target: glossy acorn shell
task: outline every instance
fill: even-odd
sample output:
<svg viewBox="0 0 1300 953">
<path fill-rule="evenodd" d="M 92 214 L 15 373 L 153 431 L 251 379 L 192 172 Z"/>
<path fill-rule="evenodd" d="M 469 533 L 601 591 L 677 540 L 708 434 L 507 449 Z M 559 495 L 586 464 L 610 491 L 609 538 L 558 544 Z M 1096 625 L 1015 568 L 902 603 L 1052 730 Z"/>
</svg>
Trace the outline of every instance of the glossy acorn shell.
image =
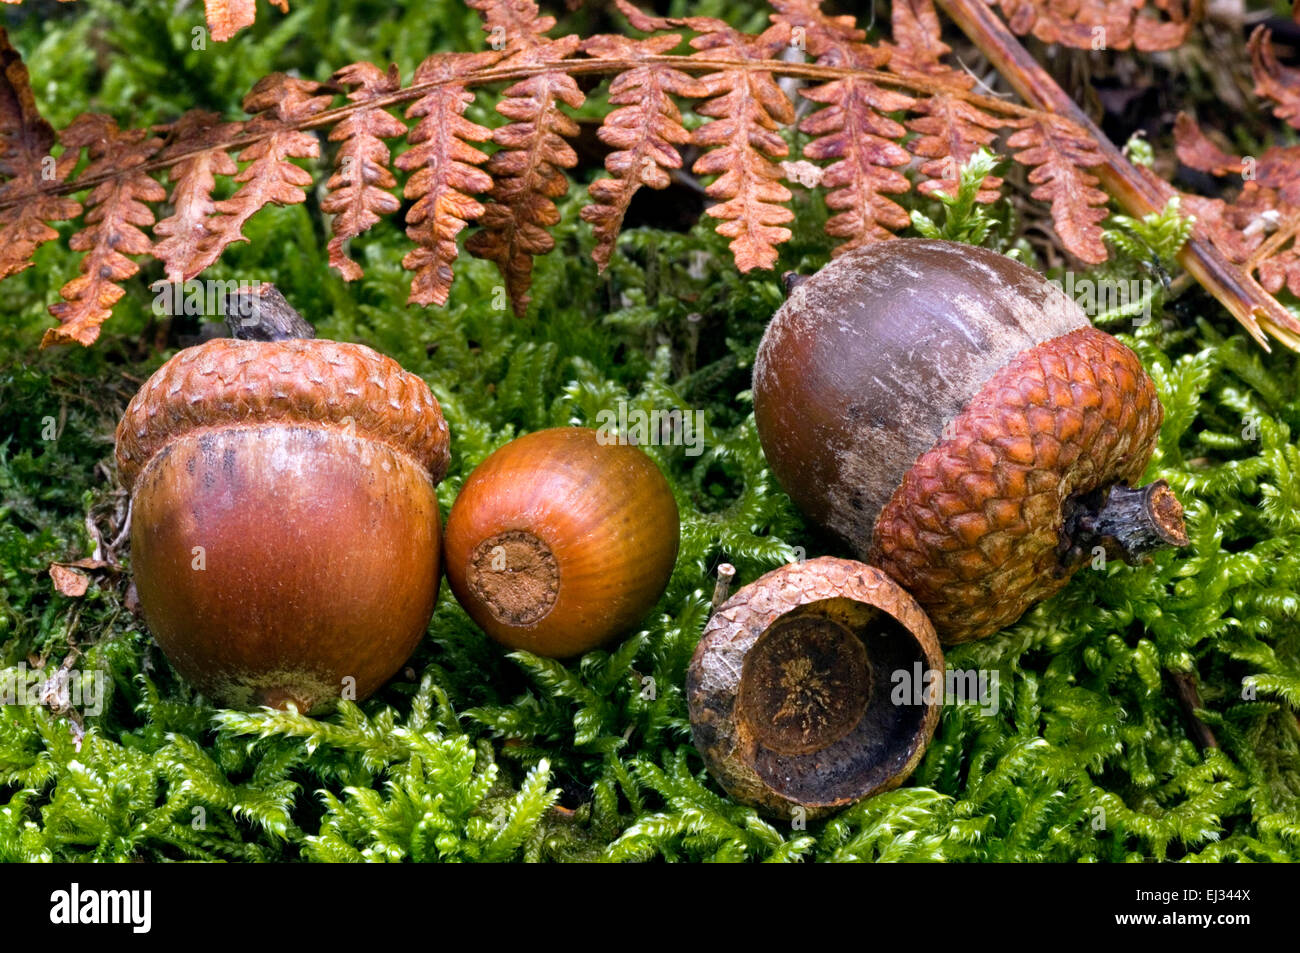
<svg viewBox="0 0 1300 953">
<path fill-rule="evenodd" d="M 986 249 L 942 241 L 898 239 L 853 249 L 798 285 L 774 317 L 760 344 L 754 370 L 755 413 L 761 444 L 780 484 L 809 518 L 845 541 L 855 554 L 897 579 L 923 606 L 946 643 L 982 638 L 1016 621 L 1030 605 L 1058 591 L 1069 579 L 1058 558 L 1066 500 L 1073 495 L 1139 479 L 1156 445 L 1162 413 L 1153 383 L 1131 350 L 1091 325 L 1081 310 L 1054 285 L 1021 264 Z"/>
<path fill-rule="evenodd" d="M 473 620 L 492 638 L 508 647 L 550 657 L 571 657 L 596 647 L 638 625 L 662 595 L 674 567 L 679 541 L 679 516 L 671 489 L 655 463 L 637 447 L 602 442 L 595 430 L 574 427 L 543 430 L 517 438 L 491 454 L 466 480 L 449 514 L 444 543 L 446 574 L 455 596 Z"/>
<path fill-rule="evenodd" d="M 360 701 L 375 691 L 405 662 L 421 638 L 433 611 L 439 579 L 439 514 L 434 488 L 448 463 L 448 429 L 427 384 L 367 347 L 322 340 L 250 341 L 219 339 L 180 352 L 154 374 L 131 402 L 117 430 L 117 457 L 121 476 L 132 495 L 132 566 L 146 623 L 176 669 L 215 703 L 231 707 L 269 705 L 315 711 L 339 696 Z"/>
<path fill-rule="evenodd" d="M 694 742 L 712 773 L 731 796 L 781 818 L 825 816 L 860 799 L 899 786 L 919 764 L 939 720 L 945 663 L 935 631 L 917 602 L 881 570 L 852 560 L 822 557 L 780 567 L 733 594 L 711 617 L 688 669 L 686 688 Z M 794 625 L 797 643 L 785 651 L 770 646 Z M 919 677 L 915 690 L 899 691 L 900 684 Z M 829 637 L 830 643 L 802 636 L 805 632 Z"/>
</svg>

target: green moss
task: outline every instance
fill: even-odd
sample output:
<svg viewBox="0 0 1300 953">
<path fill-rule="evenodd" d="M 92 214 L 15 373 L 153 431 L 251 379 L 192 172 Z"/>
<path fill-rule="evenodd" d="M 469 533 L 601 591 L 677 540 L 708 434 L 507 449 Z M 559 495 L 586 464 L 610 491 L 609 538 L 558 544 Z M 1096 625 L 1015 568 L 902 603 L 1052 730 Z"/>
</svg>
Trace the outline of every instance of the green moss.
<svg viewBox="0 0 1300 953">
<path fill-rule="evenodd" d="M 521 322 L 500 307 L 494 268 L 465 258 L 446 309 L 408 309 L 403 234 L 389 222 L 352 244 L 367 278 L 349 286 L 326 268 L 326 230 L 315 205 L 263 211 L 211 276 L 274 280 L 325 336 L 364 342 L 394 356 L 433 386 L 453 430 L 453 467 L 439 494 L 445 509 L 472 467 L 514 434 L 551 425 L 588 422 L 623 399 L 633 407 L 703 409 L 708 425 L 704 454 L 691 458 L 679 447 L 648 448 L 670 478 L 683 516 L 681 555 L 667 592 L 639 633 L 567 665 L 487 643 L 446 591 L 410 669 L 362 706 L 346 704 L 326 718 L 213 710 L 178 679 L 125 604 L 127 578 L 103 572 L 81 600 L 54 594 L 47 565 L 93 552 L 86 521 L 121 502 L 110 476 L 113 426 L 132 391 L 168 354 L 154 352 L 149 268 L 133 283 L 94 349 L 36 353 L 47 304 L 77 267 L 65 243 L 43 247 L 35 267 L 5 283 L 0 329 L 0 668 L 61 665 L 104 674 L 107 696 L 78 743 L 72 722 L 41 707 L 7 706 L 0 721 L 0 859 L 454 860 L 545 859 L 965 860 L 1294 859 L 1300 847 L 1300 595 L 1299 365 L 1293 354 L 1263 354 L 1205 297 L 1175 319 L 1156 293 L 1156 319 L 1142 326 L 1111 316 L 1156 379 L 1168 416 L 1148 477 L 1165 477 L 1186 502 L 1193 546 L 1143 566 L 1090 569 L 1003 634 L 949 652 L 950 666 L 998 672 L 1000 706 L 949 705 L 927 756 L 909 785 L 807 827 L 771 822 L 721 796 L 691 745 L 681 684 L 706 618 L 713 566 L 730 560 L 745 583 L 797 553 L 825 551 L 772 480 L 757 443 L 748 396 L 749 366 L 762 328 L 781 298 L 775 274 L 737 275 L 723 241 L 704 223 L 686 232 L 630 230 L 606 276 L 597 276 L 577 186 L 562 204 L 556 252 L 538 261 L 531 316 Z M 223 48 L 188 49 L 202 7 L 91 1 L 18 23 L 14 42 L 27 53 L 42 104 L 56 124 L 92 107 L 133 123 L 168 119 L 194 104 L 230 112 L 261 72 L 289 68 L 319 78 L 352 59 L 398 60 L 406 75 L 426 50 L 480 47 L 477 21 L 455 3 L 300 2 L 288 18 L 262 6 L 257 27 Z M 1098 275 L 1144 278 L 1152 255 L 1168 262 L 1179 235 L 1169 219 L 1111 222 L 1119 257 Z M 1011 217 L 1004 205 L 982 224 L 968 203 L 916 202 L 927 224 L 1001 247 Z M 829 258 L 821 202 L 800 194 L 795 239 L 783 249 L 781 269 L 813 270 Z M 1199 752 L 1169 685 L 1173 673 L 1196 672 L 1218 750 Z M 709 4 L 733 19 L 752 29 L 761 14 L 740 4 Z"/>
</svg>

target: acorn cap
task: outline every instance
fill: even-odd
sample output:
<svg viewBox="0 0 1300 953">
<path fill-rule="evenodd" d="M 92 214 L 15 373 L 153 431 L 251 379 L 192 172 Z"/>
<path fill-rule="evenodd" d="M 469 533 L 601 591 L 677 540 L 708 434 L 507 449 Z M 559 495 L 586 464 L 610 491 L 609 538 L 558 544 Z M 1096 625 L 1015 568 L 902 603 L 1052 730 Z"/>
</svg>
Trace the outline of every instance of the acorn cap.
<svg viewBox="0 0 1300 953">
<path fill-rule="evenodd" d="M 929 693 L 907 691 L 897 703 L 898 674 L 943 682 L 943 658 L 934 629 L 916 601 L 879 569 L 851 560 L 824 557 L 780 567 L 733 594 L 710 619 L 687 673 L 687 694 L 694 739 L 712 773 L 733 798 L 786 817 L 797 807 L 813 818 L 902 783 L 918 765 L 939 719 L 939 702 Z"/>
<path fill-rule="evenodd" d="M 1163 414 L 1155 386 L 1132 351 L 1103 331 L 1086 327 L 1023 352 L 999 371 L 950 425 L 948 436 L 918 458 L 878 517 L 867 559 L 896 579 L 925 606 L 946 645 L 982 638 L 1016 621 L 1031 606 L 1065 587 L 1081 556 L 1064 559 L 1066 517 L 1075 496 L 1138 482 L 1156 445 Z M 1173 544 L 1185 545 L 1181 505 L 1166 488 L 1156 501 L 1168 503 L 1166 522 Z"/>
<path fill-rule="evenodd" d="M 177 436 L 203 430 L 277 423 L 349 430 L 358 436 L 384 443 L 414 460 L 437 483 L 445 474 L 449 461 L 448 427 L 427 384 L 395 361 L 364 346 L 318 339 L 251 341 L 221 338 L 183 350 L 156 371 L 130 402 L 116 432 L 117 459 L 121 477 L 128 491 L 155 455 Z"/>
</svg>

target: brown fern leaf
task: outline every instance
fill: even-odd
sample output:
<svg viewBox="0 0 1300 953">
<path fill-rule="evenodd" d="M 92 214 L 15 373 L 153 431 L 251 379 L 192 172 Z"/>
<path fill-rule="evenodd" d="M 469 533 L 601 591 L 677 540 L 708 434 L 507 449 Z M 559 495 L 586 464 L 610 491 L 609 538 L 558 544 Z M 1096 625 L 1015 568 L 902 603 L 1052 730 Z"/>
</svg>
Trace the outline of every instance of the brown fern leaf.
<svg viewBox="0 0 1300 953">
<path fill-rule="evenodd" d="M 217 175 L 233 176 L 239 169 L 224 146 L 239 132 L 240 124 L 224 122 L 218 114 L 199 110 L 191 110 L 182 115 L 170 131 L 169 142 L 158 156 L 162 161 L 176 155 L 185 155 L 171 167 L 169 178 L 175 184 L 170 200 L 174 213 L 155 224 L 153 231 L 156 237 L 161 236 L 153 248 L 153 255 L 163 262 L 167 279 L 173 282 L 183 281 L 187 265 L 210 234 L 206 223 L 216 213 L 216 204 L 212 197 Z"/>
<path fill-rule="evenodd" d="M 1206 137 L 1190 114 L 1181 113 L 1176 117 L 1174 131 L 1176 153 L 1179 161 L 1193 169 L 1219 176 L 1231 173 L 1238 174 L 1243 170 L 1241 160 L 1228 154 Z"/>
<path fill-rule="evenodd" d="M 479 12 L 492 49 L 503 52 L 506 56 L 528 51 L 553 43 L 544 35 L 556 25 L 556 19 L 552 16 L 543 16 L 534 0 L 466 0 L 466 5 Z"/>
<path fill-rule="evenodd" d="M 869 242 L 891 237 L 891 233 L 905 228 L 911 223 L 907 211 L 885 195 L 907 193 L 911 183 L 895 168 L 909 164 L 911 157 L 896 141 L 905 135 L 905 129 L 882 113 L 910 106 L 912 99 L 857 79 L 844 79 L 800 91 L 804 97 L 827 106 L 801 121 L 800 130 L 815 137 L 802 151 L 808 159 L 833 160 L 824 173 L 821 183 L 827 189 L 826 204 L 835 213 L 824 226 L 828 235 L 844 240 L 833 250 L 834 256 Z"/>
<path fill-rule="evenodd" d="M 1271 293 L 1276 294 L 1285 286 L 1291 294 L 1300 297 L 1300 248 L 1296 247 L 1297 233 L 1300 228 L 1300 222 L 1294 216 L 1285 227 L 1286 240 L 1292 242 L 1290 247 L 1273 251 L 1269 257 L 1259 263 L 1257 267 L 1259 279 L 1262 286 Z"/>
<path fill-rule="evenodd" d="M 1285 287 L 1291 294 L 1300 297 L 1300 244 L 1300 209 L 1291 206 L 1289 217 L 1277 222 L 1276 230 L 1259 245 L 1252 259 L 1248 259 L 1246 265 L 1256 271 L 1261 285 L 1272 294 L 1277 294 Z"/>
<path fill-rule="evenodd" d="M 891 24 L 895 45 L 889 68 L 901 74 L 912 71 L 944 84 L 948 88 L 917 99 L 911 110 L 916 116 L 905 121 L 906 128 L 918 135 L 907 146 L 920 161 L 918 191 L 927 196 L 940 192 L 955 196 L 960 185 L 960 170 L 978 150 L 993 143 L 999 130 L 1010 124 L 1005 118 L 991 115 L 968 101 L 961 95 L 975 86 L 975 79 L 965 71 L 954 69 L 942 61 L 951 49 L 942 41 L 940 22 L 931 0 L 896 0 L 891 5 Z M 1003 180 L 991 174 L 986 177 L 977 194 L 977 202 L 992 203 L 1000 197 Z"/>
<path fill-rule="evenodd" d="M 1193 218 L 1196 233 L 1209 239 L 1233 264 L 1240 264 L 1247 260 L 1262 243 L 1266 235 L 1266 219 L 1253 214 L 1245 206 L 1215 198 L 1209 198 L 1192 194 L 1181 194 L 1181 210 Z M 1239 201 L 1257 204 L 1268 214 L 1276 198 L 1252 182 L 1238 197 Z"/>
<path fill-rule="evenodd" d="M 1174 128 L 1178 159 L 1187 166 L 1218 176 L 1244 176 L 1242 188 L 1231 202 L 1183 194 L 1184 207 L 1194 216 L 1196 233 L 1209 239 L 1230 261 L 1258 274 L 1259 283 L 1272 295 L 1285 288 L 1300 297 L 1300 250 L 1295 243 L 1300 232 L 1300 146 L 1272 146 L 1254 161 L 1233 156 L 1211 143 L 1190 115 L 1179 114 Z"/>
<path fill-rule="evenodd" d="M 1258 274 L 1260 285 L 1273 295 L 1285 288 L 1300 297 L 1300 249 L 1295 245 L 1300 230 L 1300 208 L 1281 200 L 1276 190 L 1249 180 L 1232 202 L 1184 194 L 1183 201 L 1186 210 L 1194 216 L 1196 233 L 1207 237 L 1234 263 Z M 1300 169 L 1292 174 L 1300 178 Z"/>
<path fill-rule="evenodd" d="M 1300 146 L 1291 146 L 1271 146 L 1260 155 L 1255 166 L 1255 175 L 1260 185 L 1277 190 L 1281 206 L 1300 206 Z"/>
<path fill-rule="evenodd" d="M 1097 264 L 1108 259 L 1099 223 L 1107 217 L 1108 195 L 1097 187 L 1098 178 L 1086 170 L 1102 164 L 1104 160 L 1094 140 L 1070 126 L 1045 118 L 1020 120 L 1020 128 L 1006 140 L 1010 148 L 1023 150 L 1014 154 L 1015 159 L 1030 169 L 1029 182 L 1038 186 L 1031 194 L 1034 199 L 1050 201 L 1055 228 L 1065 248 L 1085 263 Z"/>
<path fill-rule="evenodd" d="M 316 95 L 324 87 L 318 83 L 274 73 L 257 82 L 244 101 L 244 109 L 255 116 L 245 126 L 246 134 L 260 136 L 240 153 L 239 160 L 249 164 L 234 177 L 241 186 L 230 198 L 216 203 L 216 213 L 202 223 L 206 233 L 196 252 L 185 265 L 184 279 L 189 280 L 218 259 L 227 246 L 237 241 L 248 241 L 241 231 L 248 219 L 267 204 L 288 205 L 305 201 L 305 189 L 313 180 L 308 172 L 289 161 L 293 158 L 315 158 L 319 156 L 319 141 L 311 133 L 300 130 L 295 126 L 327 108 L 332 99 L 332 95 Z"/>
<path fill-rule="evenodd" d="M 464 119 L 463 113 L 473 99 L 473 93 L 453 81 L 498 59 L 498 53 L 434 54 L 418 66 L 413 82 L 438 84 L 408 108 L 407 118 L 421 117 L 407 135 L 411 147 L 394 162 L 399 169 L 413 173 L 406 182 L 404 196 L 416 200 L 406 217 L 407 235 L 418 246 L 403 258 L 403 267 L 414 272 L 408 303 L 445 305 L 453 278 L 452 266 L 457 256 L 457 236 L 468 222 L 480 217 L 485 209 L 472 195 L 488 191 L 494 183 L 489 175 L 478 167 L 489 157 L 468 143 L 490 140 L 493 131 Z"/>
<path fill-rule="evenodd" d="M 606 269 L 631 198 L 641 186 L 664 190 L 671 182 L 668 170 L 681 168 L 683 159 L 675 147 L 691 141 L 691 133 L 682 125 L 682 116 L 672 96 L 696 99 L 705 95 L 708 89 L 694 77 L 678 70 L 658 64 L 633 67 L 615 77 L 609 87 L 609 102 L 616 107 L 606 115 L 597 134 L 603 143 L 615 149 L 605 158 L 605 167 L 612 177 L 594 180 L 588 190 L 594 202 L 581 210 L 582 219 L 592 224 L 598 242 L 592 254 L 601 271 Z M 582 44 L 581 51 L 597 59 L 634 60 L 666 53 L 682 42 L 679 34 L 668 34 L 637 40 L 611 35 L 594 36 Z"/>
<path fill-rule="evenodd" d="M 1143 0 L 996 0 L 1012 31 L 1020 35 L 1031 33 L 1044 43 L 1056 43 L 1084 50 L 1126 50 L 1133 47 L 1145 52 L 1173 49 L 1182 44 L 1194 22 L 1183 0 L 1156 0 L 1152 5 Z"/>
<path fill-rule="evenodd" d="M 909 164 L 912 156 L 899 144 L 908 130 L 884 114 L 914 107 L 913 97 L 885 89 L 861 77 L 847 77 L 809 88 L 800 88 L 801 97 L 824 106 L 801 121 L 798 129 L 814 138 L 802 150 L 806 159 L 832 163 L 825 168 L 820 184 L 827 189 L 826 203 L 834 213 L 824 227 L 829 236 L 843 240 L 832 251 L 835 256 L 862 244 L 891 237 L 891 233 L 909 226 L 908 212 L 886 195 L 907 193 L 911 183 L 897 168 Z M 865 32 L 857 28 L 852 17 L 827 15 L 821 8 L 821 0 L 774 0 L 771 21 L 788 26 L 793 41 L 801 44 L 819 65 L 869 70 L 881 69 L 890 59 L 890 49 L 864 43 Z"/>
<path fill-rule="evenodd" d="M 240 30 L 253 24 L 256 18 L 256 0 L 204 0 L 206 20 L 214 40 L 225 41 L 231 38 Z"/>
<path fill-rule="evenodd" d="M 691 168 L 697 174 L 718 176 L 706 188 L 706 194 L 716 201 L 704 211 L 721 222 L 716 231 L 732 240 L 729 245 L 739 271 L 774 267 L 778 256 L 776 246 L 788 240 L 792 233 L 784 226 L 794 215 L 784 204 L 793 196 L 781 182 L 782 170 L 773 160 L 784 159 L 789 150 L 778 129 L 795 121 L 795 108 L 769 71 L 721 67 L 700 77 L 706 101 L 694 109 L 698 115 L 712 119 L 696 129 L 691 142 L 704 151 Z M 792 28 L 788 22 L 776 22 L 757 37 L 740 33 L 721 20 L 707 17 L 664 18 L 646 15 L 626 0 L 618 0 L 618 7 L 636 29 L 648 33 L 684 27 L 700 34 L 691 40 L 693 61 L 767 61 L 791 46 Z"/>
<path fill-rule="evenodd" d="M 913 154 L 925 160 L 918 171 L 926 178 L 918 186 L 918 191 L 929 197 L 940 191 L 947 195 L 956 195 L 960 185 L 960 170 L 975 153 L 994 142 L 998 130 L 1008 125 L 1006 118 L 991 115 L 959 96 L 949 93 L 937 93 L 917 101 L 914 111 L 922 115 L 906 122 L 907 128 L 919 135 L 908 144 Z M 983 180 L 976 197 L 980 203 L 992 203 L 1000 197 L 1003 179 L 991 174 Z"/>
<path fill-rule="evenodd" d="M 112 118 L 98 114 L 86 114 L 77 118 L 60 136 L 61 143 L 70 151 L 88 147 L 90 161 L 81 178 L 90 179 L 109 173 L 116 174 L 93 188 L 86 202 L 86 226 L 71 238 L 70 248 L 89 253 L 81 260 L 80 275 L 61 288 L 62 301 L 50 306 L 49 312 L 60 321 L 60 327 L 47 329 L 40 346 L 75 342 L 87 346 L 97 339 L 100 325 L 110 317 L 113 304 L 125 293 L 119 283 L 137 273 L 140 267 L 126 255 L 147 255 L 153 248 L 143 228 L 153 225 L 154 215 L 146 203 L 164 201 L 167 191 L 141 168 L 162 146 L 162 138 L 150 137 L 147 130 L 120 130 Z"/>
<path fill-rule="evenodd" d="M 1260 25 L 1251 35 L 1248 46 L 1250 53 L 1256 94 L 1271 101 L 1274 114 L 1294 128 L 1300 129 L 1300 69 L 1284 67 L 1278 61 L 1272 47 L 1270 30 Z"/>
<path fill-rule="evenodd" d="M 559 101 L 577 109 L 586 99 L 570 76 L 562 72 L 547 72 L 508 87 L 496 110 L 514 121 L 495 130 L 492 138 L 501 148 L 488 160 L 487 171 L 495 180 L 479 222 L 481 228 L 466 241 L 466 249 L 475 256 L 496 262 L 506 282 L 507 293 L 518 316 L 525 314 L 532 277 L 533 257 L 551 251 L 555 241 L 547 230 L 561 219 L 553 200 L 566 194 L 569 184 L 564 170 L 577 164 L 577 156 L 565 140 L 578 134 L 578 125 L 558 108 Z"/>
<path fill-rule="evenodd" d="M 578 125 L 558 107 L 562 103 L 578 109 L 586 100 L 574 79 L 558 65 L 507 87 L 495 109 L 511 122 L 494 130 L 493 140 L 499 148 L 488 161 L 487 170 L 494 182 L 479 220 L 480 228 L 466 242 L 465 248 L 473 255 L 495 262 L 505 279 L 507 293 L 517 316 L 526 313 L 534 256 L 547 253 L 555 246 L 548 229 L 559 221 L 560 214 L 553 200 L 566 194 L 569 184 L 565 170 L 577 165 L 577 155 L 565 139 L 578 135 Z M 480 11 L 493 44 L 502 43 L 506 56 L 498 65 L 502 68 L 558 64 L 576 51 L 580 41 L 576 35 L 550 41 L 541 35 L 555 23 L 553 17 L 541 17 L 531 0 L 468 0 L 470 6 Z"/>
<path fill-rule="evenodd" d="M 876 50 L 864 43 L 866 32 L 857 27 L 855 17 L 851 15 L 830 16 L 821 9 L 824 0 L 770 0 L 769 4 L 775 12 L 770 15 L 771 22 L 787 25 L 791 32 L 791 41 L 820 63 L 822 57 L 835 53 L 841 55 L 850 49 L 861 48 L 864 52 Z M 880 64 L 887 58 L 887 54 L 882 54 Z"/>
<path fill-rule="evenodd" d="M 706 151 L 692 166 L 697 174 L 718 176 L 705 190 L 715 202 L 705 213 L 722 221 L 716 232 L 732 239 L 729 245 L 738 269 L 743 273 L 755 268 L 771 269 L 779 257 L 775 246 L 790 239 L 792 232 L 783 225 L 793 219 L 793 212 L 784 205 L 793 195 L 781 182 L 782 171 L 773 161 L 788 155 L 788 148 L 777 130 L 795 121 L 795 109 L 770 72 L 724 69 L 702 76 L 706 99 L 695 111 L 700 115 L 714 119 L 694 130 L 693 143 Z M 754 39 L 727 29 L 704 34 L 691 42 L 702 50 L 698 57 L 740 60 L 771 58 L 772 50 L 788 44 L 788 27 L 777 26 Z"/>
<path fill-rule="evenodd" d="M 0 208 L 0 280 L 32 266 L 31 259 L 39 245 L 57 237 L 57 232 L 46 223 L 74 218 L 81 213 L 81 205 L 73 199 L 45 192 L 64 181 L 79 161 L 79 150 L 66 150 L 57 160 L 49 154 L 55 142 L 54 130 L 37 109 L 27 70 L 4 29 L 0 27 L 0 202 L 12 196 L 27 195 L 8 208 Z"/>
<path fill-rule="evenodd" d="M 328 245 L 330 263 L 348 282 L 362 277 L 363 269 L 345 253 L 345 242 L 367 231 L 385 215 L 398 211 L 401 203 L 391 191 L 398 183 L 388 167 L 391 153 L 384 140 L 407 134 L 407 126 L 380 105 L 351 112 L 330 132 L 329 140 L 343 142 L 335 159 L 336 172 L 327 182 L 328 193 L 321 202 L 322 211 L 334 216 L 331 225 L 333 236 Z M 352 88 L 347 97 L 355 103 L 367 103 L 398 90 L 401 86 L 398 68 L 393 64 L 386 72 L 373 64 L 362 61 L 337 71 L 333 78 L 337 84 Z"/>
<path fill-rule="evenodd" d="M 206 20 L 213 39 L 219 41 L 229 40 L 240 30 L 254 24 L 256 17 L 256 0 L 204 0 Z M 268 0 L 283 13 L 289 13 L 288 0 Z"/>
<path fill-rule="evenodd" d="M 946 75 L 956 72 L 942 61 L 952 49 L 942 41 L 940 21 L 932 0 L 895 0 L 891 4 L 891 31 L 895 47 L 891 65 L 894 69 L 907 69 L 929 75 L 933 74 Z M 963 73 L 967 80 L 974 81 L 969 75 Z"/>
</svg>

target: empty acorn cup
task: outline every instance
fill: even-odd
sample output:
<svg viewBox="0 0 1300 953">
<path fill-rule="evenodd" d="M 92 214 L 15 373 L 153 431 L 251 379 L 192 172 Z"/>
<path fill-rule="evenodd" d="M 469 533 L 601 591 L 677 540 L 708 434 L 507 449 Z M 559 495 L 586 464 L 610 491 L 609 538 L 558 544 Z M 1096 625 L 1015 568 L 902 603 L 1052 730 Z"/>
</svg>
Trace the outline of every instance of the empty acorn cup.
<svg viewBox="0 0 1300 953">
<path fill-rule="evenodd" d="M 920 677 L 928 684 L 943 684 L 943 659 L 936 633 L 920 607 L 900 586 L 878 569 L 855 561 L 824 557 L 780 567 L 735 593 L 712 615 L 687 672 L 687 695 L 694 740 L 711 772 L 731 796 L 773 815 L 817 817 L 901 784 L 918 765 L 937 724 L 942 693 L 897 690 L 901 684 Z"/>
</svg>

